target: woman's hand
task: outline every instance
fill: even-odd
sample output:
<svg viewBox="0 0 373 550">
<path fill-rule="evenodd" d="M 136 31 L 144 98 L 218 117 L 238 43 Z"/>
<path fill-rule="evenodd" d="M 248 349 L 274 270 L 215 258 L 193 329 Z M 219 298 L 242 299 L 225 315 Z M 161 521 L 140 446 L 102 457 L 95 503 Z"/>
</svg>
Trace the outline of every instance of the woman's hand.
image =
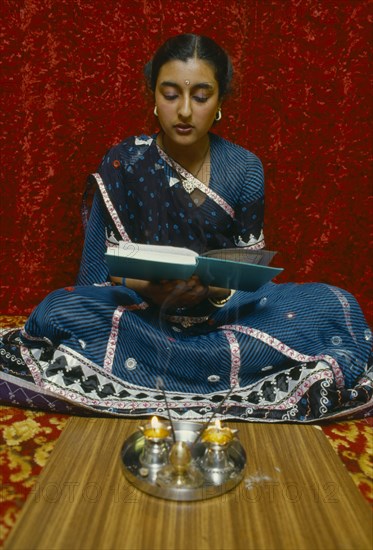
<svg viewBox="0 0 373 550">
<path fill-rule="evenodd" d="M 224 298 L 229 295 L 230 290 L 203 285 L 197 276 L 193 276 L 188 280 L 164 280 L 157 283 L 149 281 L 126 278 L 126 287 L 136 292 L 154 304 L 167 309 L 171 309 L 181 307 L 191 307 L 196 305 L 208 298 Z M 113 283 L 120 284 L 122 278 L 110 277 Z"/>
<path fill-rule="evenodd" d="M 151 300 L 151 302 L 161 307 L 168 309 L 180 307 L 191 307 L 200 303 L 209 295 L 209 287 L 204 286 L 196 276 L 192 276 L 189 280 L 185 281 L 181 280 L 166 280 L 156 283 L 147 282 L 142 291 L 137 291 L 142 295 Z"/>
</svg>

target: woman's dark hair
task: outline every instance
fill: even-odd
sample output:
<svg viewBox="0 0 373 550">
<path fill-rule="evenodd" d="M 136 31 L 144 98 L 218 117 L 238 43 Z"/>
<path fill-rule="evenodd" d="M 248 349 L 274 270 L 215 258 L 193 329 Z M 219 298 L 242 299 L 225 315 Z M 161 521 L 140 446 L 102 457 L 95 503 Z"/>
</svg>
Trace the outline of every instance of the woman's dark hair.
<svg viewBox="0 0 373 550">
<path fill-rule="evenodd" d="M 188 59 L 195 58 L 203 60 L 209 63 L 215 71 L 215 77 L 219 86 L 219 98 L 221 98 L 229 92 L 233 71 L 230 59 L 226 52 L 213 40 L 206 36 L 191 34 L 182 34 L 170 38 L 157 50 L 152 60 L 145 65 L 144 72 L 149 87 L 154 93 L 159 72 L 162 66 L 166 63 L 173 60 L 178 60 L 186 62 Z"/>
</svg>

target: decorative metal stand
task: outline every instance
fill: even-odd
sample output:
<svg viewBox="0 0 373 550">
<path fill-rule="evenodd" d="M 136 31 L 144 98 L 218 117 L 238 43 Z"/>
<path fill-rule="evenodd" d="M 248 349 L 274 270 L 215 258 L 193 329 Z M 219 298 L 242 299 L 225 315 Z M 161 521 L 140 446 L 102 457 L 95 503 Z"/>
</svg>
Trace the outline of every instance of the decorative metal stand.
<svg viewBox="0 0 373 550">
<path fill-rule="evenodd" d="M 173 422 L 174 442 L 171 436 L 171 427 L 167 422 L 156 419 L 156 424 L 148 423 L 126 440 L 121 452 L 121 458 L 125 477 L 140 490 L 157 497 L 171 500 L 184 501 L 201 500 L 221 495 L 235 487 L 243 478 L 246 461 L 246 454 L 237 437 L 237 431 L 222 427 L 218 424 L 205 429 L 203 424 L 185 421 Z"/>
</svg>

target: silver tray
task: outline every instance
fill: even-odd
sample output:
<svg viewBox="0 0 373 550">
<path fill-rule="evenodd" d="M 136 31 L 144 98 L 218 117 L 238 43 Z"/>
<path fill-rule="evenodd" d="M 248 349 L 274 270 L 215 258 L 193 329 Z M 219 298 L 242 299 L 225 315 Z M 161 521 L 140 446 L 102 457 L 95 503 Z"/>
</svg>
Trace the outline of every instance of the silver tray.
<svg viewBox="0 0 373 550">
<path fill-rule="evenodd" d="M 125 477 L 135 486 L 142 491 L 156 497 L 169 500 L 184 501 L 190 501 L 203 500 L 219 496 L 232 489 L 243 479 L 246 462 L 246 453 L 238 439 L 234 439 L 227 451 L 229 460 L 233 466 L 229 472 L 219 471 L 203 471 L 204 477 L 204 482 L 199 488 L 181 487 L 160 487 L 155 480 L 159 469 L 151 467 L 147 468 L 147 473 L 144 477 L 144 468 L 140 461 L 140 455 L 144 447 L 145 439 L 141 432 L 137 431 L 125 441 L 121 451 L 121 460 Z M 181 421 L 173 422 L 176 440 L 190 444 L 194 443 L 203 425 L 197 422 Z M 193 465 L 200 469 L 199 463 L 207 447 L 199 441 L 191 448 Z"/>
</svg>

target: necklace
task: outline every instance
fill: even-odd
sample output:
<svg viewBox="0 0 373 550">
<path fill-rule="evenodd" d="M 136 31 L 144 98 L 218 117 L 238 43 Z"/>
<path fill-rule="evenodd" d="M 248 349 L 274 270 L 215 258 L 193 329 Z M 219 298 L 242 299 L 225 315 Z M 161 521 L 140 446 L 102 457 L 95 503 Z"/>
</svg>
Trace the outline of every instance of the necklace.
<svg viewBox="0 0 373 550">
<path fill-rule="evenodd" d="M 190 195 L 198 186 L 197 183 L 188 179 L 187 175 L 180 170 L 180 168 L 184 170 L 182 166 L 177 163 L 170 155 L 168 152 L 163 139 L 163 135 L 161 135 L 161 142 L 162 148 L 166 154 L 169 159 L 171 164 L 174 169 L 178 174 L 180 176 L 183 187 Z M 202 161 L 198 168 L 197 172 L 194 173 L 190 172 L 194 179 L 196 179 L 200 172 L 205 162 L 210 149 L 210 142 L 208 145 L 203 157 Z"/>
</svg>

